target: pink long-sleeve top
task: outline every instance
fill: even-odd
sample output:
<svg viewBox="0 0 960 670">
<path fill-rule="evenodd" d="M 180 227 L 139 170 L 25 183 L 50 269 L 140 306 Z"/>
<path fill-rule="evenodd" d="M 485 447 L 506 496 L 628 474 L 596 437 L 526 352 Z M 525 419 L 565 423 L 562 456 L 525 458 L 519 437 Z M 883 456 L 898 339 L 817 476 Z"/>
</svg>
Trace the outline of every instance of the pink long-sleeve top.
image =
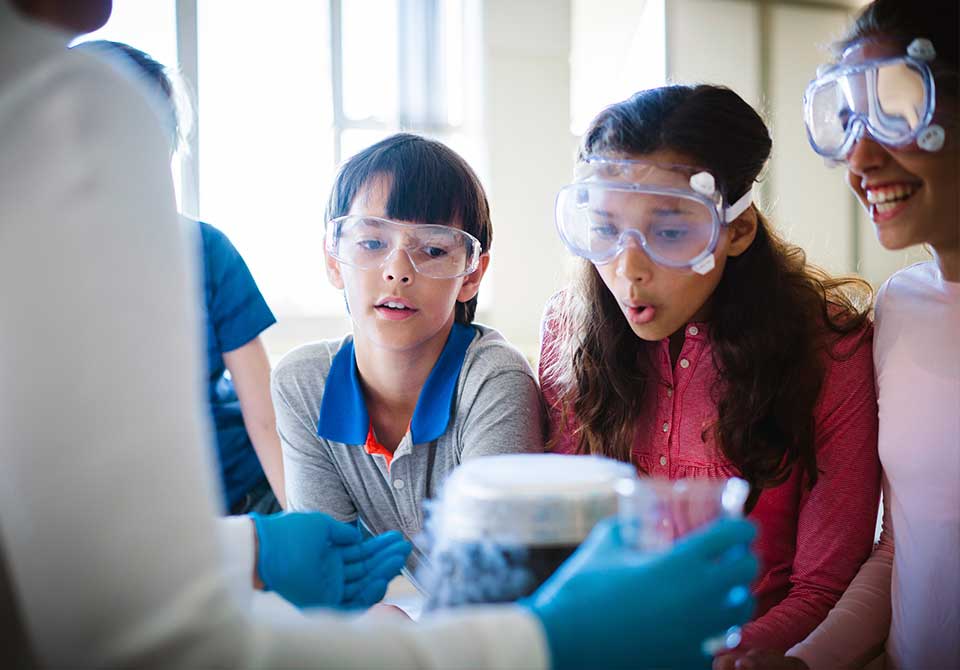
<svg viewBox="0 0 960 670">
<path fill-rule="evenodd" d="M 928 260 L 897 272 L 880 289 L 876 303 L 876 329 L 874 357 L 879 392 L 880 422 L 879 452 L 884 470 L 884 527 L 877 548 L 827 619 L 804 641 L 788 653 L 803 659 L 812 670 L 860 667 L 885 645 L 888 670 L 925 670 L 935 668 L 960 668 L 960 441 L 960 347 L 956 344 L 960 325 L 960 283 L 946 280 L 936 263 Z"/>
<path fill-rule="evenodd" d="M 760 648 L 785 651 L 808 635 L 827 616 L 872 550 L 879 501 L 880 467 L 877 451 L 878 414 L 871 349 L 872 326 L 848 335 L 835 344 L 835 352 L 845 361 L 827 357 L 824 383 L 815 410 L 818 480 L 811 490 L 802 479 L 797 468 L 784 484 L 764 491 L 749 516 L 759 527 L 754 547 L 762 568 L 753 589 L 757 604 L 754 620 L 743 627 L 741 649 Z M 671 364 L 668 339 L 649 344 L 659 382 L 653 386 L 638 421 L 631 459 L 642 475 L 667 478 L 726 478 L 740 475 L 736 466 L 724 458 L 709 427 L 717 420 L 717 409 L 710 395 L 718 374 L 712 358 L 708 323 L 689 323 L 685 328 L 685 339 L 675 364 Z M 541 345 L 540 375 L 542 390 L 549 412 L 550 437 L 559 453 L 573 453 L 575 424 L 562 420 L 559 402 L 561 387 L 544 372 L 558 355 L 552 316 L 548 307 Z"/>
</svg>

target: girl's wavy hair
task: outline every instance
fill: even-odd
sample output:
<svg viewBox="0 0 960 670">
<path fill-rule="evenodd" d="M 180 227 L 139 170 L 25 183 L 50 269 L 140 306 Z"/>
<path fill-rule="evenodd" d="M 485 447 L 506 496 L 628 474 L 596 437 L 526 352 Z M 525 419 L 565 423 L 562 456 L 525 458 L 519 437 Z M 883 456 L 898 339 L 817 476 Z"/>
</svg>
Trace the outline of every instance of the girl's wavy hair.
<svg viewBox="0 0 960 670">
<path fill-rule="evenodd" d="M 783 240 L 758 211 L 758 230 L 748 251 L 729 259 L 711 301 L 710 335 L 719 384 L 712 390 L 719 416 L 712 428 L 720 449 L 752 486 L 748 509 L 753 508 L 762 490 L 785 482 L 795 467 L 801 468 L 810 487 L 817 481 L 814 411 L 824 376 L 824 351 L 836 357 L 830 344 L 840 336 L 863 328 L 873 298 L 869 283 L 854 277 L 834 278 L 808 263 L 802 249 Z M 578 453 L 602 455 L 630 462 L 637 420 L 655 376 L 643 342 L 633 332 L 593 264 L 582 260 L 573 286 L 563 293 L 550 328 L 558 332 L 557 349 L 545 359 L 545 375 L 559 383 L 562 420 L 578 427 L 574 439 Z M 671 86 L 643 91 L 602 111 L 593 121 L 582 141 L 579 156 L 608 155 L 639 157 L 664 148 L 680 152 L 714 174 L 726 202 L 735 202 L 757 179 L 772 149 L 769 132 L 759 115 L 734 92 L 721 86 Z"/>
</svg>

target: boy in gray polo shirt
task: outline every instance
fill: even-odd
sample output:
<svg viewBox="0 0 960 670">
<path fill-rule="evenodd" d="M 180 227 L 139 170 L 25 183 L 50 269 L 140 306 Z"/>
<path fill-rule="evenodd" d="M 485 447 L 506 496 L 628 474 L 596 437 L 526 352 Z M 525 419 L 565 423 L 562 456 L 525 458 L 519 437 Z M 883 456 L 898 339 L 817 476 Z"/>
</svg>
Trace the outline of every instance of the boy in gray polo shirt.
<svg viewBox="0 0 960 670">
<path fill-rule="evenodd" d="M 344 522 L 359 518 L 375 534 L 396 528 L 412 539 L 423 526 L 423 499 L 435 497 L 449 473 L 464 460 L 484 455 L 543 451 L 543 410 L 534 374 L 526 360 L 493 329 L 472 324 L 480 282 L 487 267 L 492 230 L 486 198 L 478 179 L 462 158 L 441 143 L 402 133 L 375 144 L 350 159 L 339 171 L 327 210 L 325 254 L 329 280 L 344 292 L 354 332 L 340 340 L 305 345 L 288 354 L 274 370 L 272 389 L 283 453 L 288 509 L 323 511 Z"/>
</svg>

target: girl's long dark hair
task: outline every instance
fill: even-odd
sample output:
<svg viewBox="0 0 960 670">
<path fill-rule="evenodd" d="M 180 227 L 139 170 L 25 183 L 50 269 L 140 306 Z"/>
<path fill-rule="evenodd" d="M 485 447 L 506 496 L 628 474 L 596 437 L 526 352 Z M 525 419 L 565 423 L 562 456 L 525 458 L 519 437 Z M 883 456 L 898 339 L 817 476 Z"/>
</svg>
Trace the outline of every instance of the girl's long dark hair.
<svg viewBox="0 0 960 670">
<path fill-rule="evenodd" d="M 762 490 L 783 483 L 798 466 L 811 487 L 817 480 L 814 410 L 823 382 L 825 355 L 836 355 L 831 346 L 839 336 L 864 328 L 873 293 L 868 283 L 858 278 L 833 278 L 807 263 L 804 251 L 781 238 L 758 211 L 758 231 L 748 251 L 729 259 L 711 300 L 710 339 L 720 382 L 713 391 L 719 417 L 713 428 L 721 452 L 752 485 L 751 508 Z M 653 373 L 646 352 L 646 344 L 632 332 L 617 303 L 592 264 L 583 261 L 574 286 L 563 294 L 552 328 L 559 334 L 558 344 L 545 367 L 545 374 L 559 382 L 561 414 L 576 428 L 577 451 L 630 461 L 637 417 L 643 409 Z M 601 112 L 584 136 L 579 154 L 642 156 L 663 148 L 683 153 L 714 174 L 726 202 L 734 202 L 752 186 L 769 156 L 772 141 L 760 116 L 734 92 L 721 86 L 668 86 L 642 92 Z"/>
</svg>

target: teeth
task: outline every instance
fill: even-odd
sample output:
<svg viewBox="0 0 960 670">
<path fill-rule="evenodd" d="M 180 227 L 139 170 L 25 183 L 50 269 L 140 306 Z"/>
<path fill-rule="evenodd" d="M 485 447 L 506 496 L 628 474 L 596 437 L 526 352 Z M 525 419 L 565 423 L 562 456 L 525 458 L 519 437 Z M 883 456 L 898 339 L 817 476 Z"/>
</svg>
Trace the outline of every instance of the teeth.
<svg viewBox="0 0 960 670">
<path fill-rule="evenodd" d="M 866 195 L 869 203 L 878 205 L 903 200 L 911 196 L 918 188 L 913 185 L 897 185 L 877 189 L 867 190 Z"/>
<path fill-rule="evenodd" d="M 898 206 L 899 202 L 889 202 L 885 203 L 879 203 L 875 205 L 876 211 L 879 213 L 885 213 L 890 211 L 894 209 Z"/>
<path fill-rule="evenodd" d="M 384 303 L 381 305 L 393 309 L 407 309 L 407 307 L 400 303 L 391 301 Z"/>
</svg>

